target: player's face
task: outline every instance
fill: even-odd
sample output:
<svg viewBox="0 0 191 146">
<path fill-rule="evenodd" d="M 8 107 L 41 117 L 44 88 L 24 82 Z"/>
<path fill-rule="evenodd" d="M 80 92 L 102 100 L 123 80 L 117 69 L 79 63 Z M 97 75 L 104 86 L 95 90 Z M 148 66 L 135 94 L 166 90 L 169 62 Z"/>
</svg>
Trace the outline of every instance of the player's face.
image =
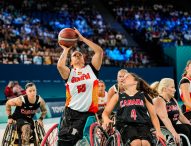
<svg viewBox="0 0 191 146">
<path fill-rule="evenodd" d="M 98 87 L 98 91 L 101 92 L 105 92 L 105 87 L 104 83 L 100 82 L 99 81 Z"/>
<path fill-rule="evenodd" d="M 71 61 L 72 65 L 79 63 L 84 63 L 84 59 L 82 54 L 80 52 L 77 52 L 73 53 L 71 57 Z"/>
<path fill-rule="evenodd" d="M 191 62 L 186 68 L 187 73 L 191 78 Z"/>
<path fill-rule="evenodd" d="M 123 85 L 123 83 L 124 77 L 126 73 L 122 72 L 119 72 L 117 76 L 117 80 L 119 85 Z"/>
<path fill-rule="evenodd" d="M 138 84 L 137 83 L 137 80 L 136 82 L 134 76 L 133 76 L 129 73 L 128 73 L 124 76 L 123 81 L 123 85 L 126 86 L 130 86 Z"/>
<path fill-rule="evenodd" d="M 174 83 L 174 81 L 171 81 L 167 87 L 166 88 L 167 93 L 169 96 L 170 97 L 174 97 L 174 95 L 176 91 Z"/>
<path fill-rule="evenodd" d="M 31 97 L 35 97 L 37 93 L 36 88 L 35 86 L 30 86 L 32 87 L 28 87 L 26 90 L 26 92 L 27 96 Z"/>
</svg>

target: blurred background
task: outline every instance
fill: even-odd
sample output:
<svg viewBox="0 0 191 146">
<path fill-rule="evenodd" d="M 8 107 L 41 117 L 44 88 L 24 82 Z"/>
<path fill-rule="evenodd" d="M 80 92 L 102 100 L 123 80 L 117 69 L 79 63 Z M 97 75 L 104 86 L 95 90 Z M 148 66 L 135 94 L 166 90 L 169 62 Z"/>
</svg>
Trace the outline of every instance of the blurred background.
<svg viewBox="0 0 191 146">
<path fill-rule="evenodd" d="M 106 84 L 107 91 L 116 81 L 117 72 L 123 68 L 131 72 L 134 72 L 144 79 L 149 83 L 160 80 L 161 78 L 168 77 L 175 79 L 176 89 L 187 61 L 191 58 L 191 10 L 188 4 L 188 0 L 127 0 L 66 0 L 62 1 L 58 0 L 0 0 L 0 102 L 3 107 L 8 95 L 9 96 L 15 97 L 21 94 L 25 84 L 30 81 L 34 82 L 37 86 L 38 92 L 47 102 L 65 102 L 65 83 L 60 76 L 56 68 L 56 64 L 62 51 L 57 42 L 57 37 L 60 30 L 68 27 L 72 28 L 75 27 L 86 37 L 99 44 L 104 49 L 104 55 L 103 64 L 100 73 L 100 77 Z M 79 42 L 75 47 L 82 52 L 87 62 L 90 62 L 92 54 L 91 49 L 87 46 Z M 177 91 L 176 98 L 179 99 L 178 89 Z M 5 92 L 10 91 L 9 95 Z"/>
</svg>

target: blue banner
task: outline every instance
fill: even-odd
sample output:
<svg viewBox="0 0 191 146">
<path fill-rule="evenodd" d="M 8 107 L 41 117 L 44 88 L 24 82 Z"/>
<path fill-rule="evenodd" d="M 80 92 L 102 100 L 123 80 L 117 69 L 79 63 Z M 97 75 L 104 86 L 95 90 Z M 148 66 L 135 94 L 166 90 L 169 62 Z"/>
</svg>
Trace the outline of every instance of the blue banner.
<svg viewBox="0 0 191 146">
<path fill-rule="evenodd" d="M 48 102 L 46 103 L 49 108 L 50 114 L 51 114 L 51 118 L 57 117 L 61 117 L 62 114 L 64 109 L 65 102 Z"/>
</svg>

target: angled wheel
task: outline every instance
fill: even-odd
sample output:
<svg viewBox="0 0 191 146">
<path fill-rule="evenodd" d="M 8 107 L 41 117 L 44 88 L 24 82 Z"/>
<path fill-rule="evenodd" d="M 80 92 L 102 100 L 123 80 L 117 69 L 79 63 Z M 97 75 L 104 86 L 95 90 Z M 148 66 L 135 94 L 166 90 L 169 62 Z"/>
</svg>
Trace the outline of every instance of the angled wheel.
<svg viewBox="0 0 191 146">
<path fill-rule="evenodd" d="M 14 141 L 14 134 L 16 131 L 16 127 L 15 126 L 17 125 L 13 124 L 8 124 L 6 127 L 3 138 L 2 142 L 2 146 L 10 146 L 12 142 L 13 144 Z"/>
<path fill-rule="evenodd" d="M 58 124 L 54 124 L 47 132 L 43 139 L 41 143 L 41 146 L 57 146 L 58 134 Z"/>
<path fill-rule="evenodd" d="M 157 139 L 156 136 L 155 129 L 151 129 L 152 137 L 153 137 L 152 141 L 153 145 L 158 146 L 167 146 L 166 142 L 161 138 Z M 165 136 L 165 135 L 164 134 L 164 136 Z"/>
<path fill-rule="evenodd" d="M 181 139 L 180 140 L 180 144 L 177 144 L 174 139 L 173 135 L 164 127 L 161 127 L 161 131 L 164 136 L 165 136 L 166 140 L 166 145 L 169 146 L 183 146 L 182 138 L 183 136 L 182 137 L 180 133 Z M 189 144 L 189 139 L 188 142 Z"/>
<path fill-rule="evenodd" d="M 38 141 L 37 139 L 38 146 L 39 145 L 40 145 L 42 141 L 44 136 L 45 136 L 46 132 L 45 134 L 44 126 L 43 128 L 41 125 L 40 126 L 36 120 L 35 123 L 35 128 Z"/>
<path fill-rule="evenodd" d="M 105 130 L 97 123 L 92 123 L 94 124 L 91 124 L 89 132 L 90 134 L 90 146 L 105 146 L 108 138 L 109 138 L 109 136 Z"/>
<path fill-rule="evenodd" d="M 90 146 L 89 142 L 87 137 L 83 137 L 83 139 L 82 139 L 77 142 L 75 146 Z"/>
<path fill-rule="evenodd" d="M 113 134 L 109 136 L 109 137 L 106 142 L 106 146 L 121 146 L 122 142 L 121 140 L 121 136 L 119 132 L 117 131 L 119 130 L 115 130 Z"/>
</svg>

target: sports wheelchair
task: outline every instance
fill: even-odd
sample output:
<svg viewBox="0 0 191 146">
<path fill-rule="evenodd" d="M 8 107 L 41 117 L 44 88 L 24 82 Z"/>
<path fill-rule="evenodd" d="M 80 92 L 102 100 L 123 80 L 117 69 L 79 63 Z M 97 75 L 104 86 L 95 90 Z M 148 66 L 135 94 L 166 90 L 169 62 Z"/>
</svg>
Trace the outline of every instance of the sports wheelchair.
<svg viewBox="0 0 191 146">
<path fill-rule="evenodd" d="M 62 124 L 54 124 L 47 132 L 43 139 L 41 143 L 41 146 L 57 146 L 58 137 L 58 133 L 61 126 L 60 125 Z M 96 122 L 96 120 L 95 116 L 89 116 L 86 121 L 86 123 L 83 130 L 83 138 L 76 143 L 76 146 L 87 146 L 91 145 L 89 144 L 90 142 L 89 137 L 89 133 L 90 125 L 95 122 Z M 60 123 L 62 123 L 62 117 L 60 120 Z"/>
<path fill-rule="evenodd" d="M 96 145 L 92 143 L 94 135 L 98 132 L 98 129 L 101 130 L 99 135 L 100 137 L 102 132 L 105 134 L 103 135 L 102 136 L 102 143 L 109 146 L 112 142 L 116 135 L 120 140 L 120 134 L 116 132 L 115 135 L 108 135 L 108 133 L 104 131 L 102 127 L 101 127 L 97 118 L 95 117 L 97 116 L 89 116 L 87 119 L 86 123 L 83 130 L 83 138 L 77 142 L 75 146 L 92 146 Z M 58 132 L 60 128 L 60 124 L 54 124 L 47 132 L 42 141 L 41 146 L 57 146 L 58 134 Z M 96 146 L 102 146 L 99 143 L 99 137 L 95 137 L 97 138 L 95 138 L 97 141 Z M 62 121 L 62 117 L 61 120 L 59 121 Z"/>
<path fill-rule="evenodd" d="M 163 134 L 166 139 L 166 145 L 169 146 L 183 146 L 183 142 L 182 141 L 184 138 L 187 143 L 186 145 L 189 146 L 191 146 L 190 143 L 190 142 L 187 136 L 183 134 L 179 134 L 181 138 L 180 143 L 181 144 L 176 144 L 176 143 L 173 138 L 173 135 L 166 129 L 167 128 L 162 126 L 161 129 L 162 134 Z"/>
<path fill-rule="evenodd" d="M 2 142 L 2 146 L 22 146 L 21 134 L 22 133 L 17 131 L 17 126 L 15 121 L 11 124 L 7 124 L 4 134 Z M 36 128 L 32 129 L 31 130 L 30 144 L 33 144 L 35 146 L 40 146 L 40 144 L 45 134 L 45 132 L 44 128 L 37 123 L 37 121 L 34 121 L 34 127 Z"/>
<path fill-rule="evenodd" d="M 100 125 L 99 123 L 93 123 L 90 127 L 89 134 L 90 132 L 90 145 L 93 146 L 130 146 L 130 144 L 127 140 L 127 143 L 123 143 L 120 133 L 117 129 L 116 126 L 116 113 L 114 112 L 110 115 L 110 119 L 114 122 L 108 126 L 105 130 Z M 157 140 L 155 133 L 155 131 L 154 129 L 151 131 L 153 140 L 152 143 L 157 146 L 166 146 L 165 141 L 162 139 Z"/>
<path fill-rule="evenodd" d="M 127 142 L 128 143 L 123 143 L 121 136 L 119 132 L 115 127 L 115 125 L 111 125 L 105 130 L 97 123 L 93 123 L 90 128 L 90 145 L 93 146 L 129 146 L 131 145 Z M 150 132 L 152 132 L 153 141 L 151 142 L 156 146 L 166 146 L 165 141 L 161 139 L 157 140 L 157 139 L 154 132 L 155 131 L 154 129 Z"/>
</svg>

